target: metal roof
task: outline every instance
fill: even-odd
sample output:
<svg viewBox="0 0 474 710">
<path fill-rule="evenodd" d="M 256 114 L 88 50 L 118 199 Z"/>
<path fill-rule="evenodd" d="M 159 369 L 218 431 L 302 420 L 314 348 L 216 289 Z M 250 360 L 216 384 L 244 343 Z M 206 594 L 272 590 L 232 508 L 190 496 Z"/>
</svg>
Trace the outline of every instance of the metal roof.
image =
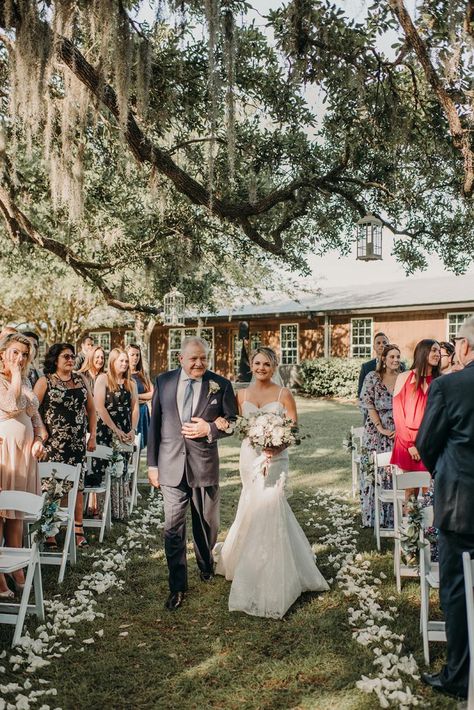
<svg viewBox="0 0 474 710">
<path fill-rule="evenodd" d="M 200 312 L 200 316 L 206 318 L 236 318 L 291 314 L 321 314 L 368 311 L 375 312 L 401 310 L 411 310 L 445 308 L 452 309 L 457 307 L 469 310 L 474 309 L 474 275 L 468 275 L 418 279 L 411 277 L 401 281 L 332 288 L 317 285 L 320 290 L 319 294 L 307 295 L 298 300 L 284 300 L 275 293 L 275 300 L 266 299 L 262 303 L 245 305 L 220 310 L 216 312 Z"/>
</svg>

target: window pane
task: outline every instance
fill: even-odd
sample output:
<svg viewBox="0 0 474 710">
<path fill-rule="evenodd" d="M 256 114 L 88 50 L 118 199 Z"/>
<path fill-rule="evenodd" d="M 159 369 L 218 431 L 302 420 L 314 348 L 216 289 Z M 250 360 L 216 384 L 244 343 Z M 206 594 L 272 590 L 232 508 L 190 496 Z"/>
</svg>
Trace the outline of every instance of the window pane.
<svg viewBox="0 0 474 710">
<path fill-rule="evenodd" d="M 111 346 L 111 337 L 110 332 L 103 331 L 105 332 L 94 332 L 90 333 L 90 336 L 93 340 L 95 345 L 102 347 L 105 353 L 106 358 L 110 352 Z"/>
<path fill-rule="evenodd" d="M 368 318 L 366 319 L 352 319 L 351 324 L 351 356 L 355 358 L 362 358 L 369 359 L 372 351 L 372 318 Z"/>
<path fill-rule="evenodd" d="M 451 314 L 448 315 L 448 339 L 450 340 L 457 336 L 458 331 L 460 327 L 466 318 L 472 315 L 470 312 Z"/>
<path fill-rule="evenodd" d="M 281 340 L 281 365 L 297 364 L 298 360 L 298 324 L 290 324 L 288 325 L 282 325 L 280 330 Z"/>
</svg>

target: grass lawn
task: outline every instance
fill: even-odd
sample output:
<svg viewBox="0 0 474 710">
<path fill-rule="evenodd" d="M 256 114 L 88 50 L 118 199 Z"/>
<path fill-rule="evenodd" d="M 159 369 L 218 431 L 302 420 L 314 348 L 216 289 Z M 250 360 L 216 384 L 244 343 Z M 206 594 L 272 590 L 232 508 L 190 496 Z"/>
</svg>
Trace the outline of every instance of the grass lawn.
<svg viewBox="0 0 474 710">
<path fill-rule="evenodd" d="M 68 653 L 41 671 L 41 677 L 49 680 L 59 693 L 49 707 L 66 710 L 84 707 L 94 709 L 188 708 L 259 709 L 282 708 L 360 710 L 380 707 L 376 698 L 354 688 L 361 675 L 374 674 L 372 653 L 352 639 L 347 610 L 351 603 L 333 583 L 330 593 L 303 595 L 282 621 L 255 618 L 226 610 L 230 584 L 220 577 L 207 585 L 200 582 L 189 547 L 190 585 L 184 608 L 171 614 L 162 607 L 167 595 L 167 571 L 162 549 L 161 530 L 157 532 L 156 547 L 149 556 L 135 555 L 125 572 L 125 588 L 99 597 L 99 609 L 106 617 L 92 623 L 84 622 Z M 301 425 L 311 436 L 291 452 L 293 497 L 289 501 L 301 524 L 307 523 L 306 495 L 321 487 L 337 493 L 350 490 L 350 458 L 340 445 L 351 424 L 358 424 L 361 418 L 353 404 L 328 401 L 299 400 Z M 399 614 L 390 628 L 405 635 L 404 652 L 412 652 L 423 671 L 422 641 L 419 635 L 419 584 L 406 580 L 401 596 L 397 597 L 392 571 L 391 547 L 387 542 L 381 554 L 376 552 L 371 531 L 361 531 L 359 547 L 377 572 L 384 571 L 387 576 L 382 587 L 385 596 L 396 595 Z M 240 490 L 238 471 L 239 441 L 232 439 L 221 444 L 222 501 L 221 512 L 221 536 L 222 540 L 234 516 Z M 79 565 L 67 575 L 61 594 L 65 597 L 78 587 L 82 574 L 91 570 L 91 560 L 84 555 Z M 410 687 L 432 708 L 455 708 L 457 703 L 436 696 L 413 680 Z M 322 548 L 317 561 L 327 579 L 335 576 L 327 558 L 327 551 Z M 57 593 L 52 568 L 45 570 L 46 597 Z M 434 669 L 439 668 L 444 652 L 444 644 L 431 644 Z M 105 633 L 93 646 L 82 649 L 81 640 L 90 636 L 100 627 Z M 10 630 L 0 626 L 0 650 L 7 648 Z M 304 527 L 311 543 L 318 543 L 318 532 L 311 527 Z M 19 678 L 7 668 L 0 684 Z M 114 526 L 115 540 L 120 534 L 119 526 Z M 125 627 L 129 635 L 119 636 Z"/>
</svg>

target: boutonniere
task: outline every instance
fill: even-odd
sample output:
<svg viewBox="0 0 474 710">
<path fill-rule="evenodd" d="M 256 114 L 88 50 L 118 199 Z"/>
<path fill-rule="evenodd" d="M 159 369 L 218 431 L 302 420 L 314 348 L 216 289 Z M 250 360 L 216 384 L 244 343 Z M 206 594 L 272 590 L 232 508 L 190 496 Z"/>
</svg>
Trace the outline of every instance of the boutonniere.
<svg viewBox="0 0 474 710">
<path fill-rule="evenodd" d="M 220 391 L 220 385 L 215 381 L 210 379 L 209 384 L 208 397 Z"/>
</svg>

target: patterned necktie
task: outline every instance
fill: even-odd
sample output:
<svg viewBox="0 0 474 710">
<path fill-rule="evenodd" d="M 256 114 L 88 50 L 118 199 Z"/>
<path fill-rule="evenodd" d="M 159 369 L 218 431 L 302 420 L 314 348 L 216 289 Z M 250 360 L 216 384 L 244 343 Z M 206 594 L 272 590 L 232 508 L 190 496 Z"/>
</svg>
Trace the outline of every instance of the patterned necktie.
<svg viewBox="0 0 474 710">
<path fill-rule="evenodd" d="M 184 396 L 182 412 L 182 421 L 183 423 L 191 421 L 193 408 L 193 401 L 194 391 L 193 386 L 197 381 L 193 379 L 189 379 L 187 385 Z"/>
</svg>

